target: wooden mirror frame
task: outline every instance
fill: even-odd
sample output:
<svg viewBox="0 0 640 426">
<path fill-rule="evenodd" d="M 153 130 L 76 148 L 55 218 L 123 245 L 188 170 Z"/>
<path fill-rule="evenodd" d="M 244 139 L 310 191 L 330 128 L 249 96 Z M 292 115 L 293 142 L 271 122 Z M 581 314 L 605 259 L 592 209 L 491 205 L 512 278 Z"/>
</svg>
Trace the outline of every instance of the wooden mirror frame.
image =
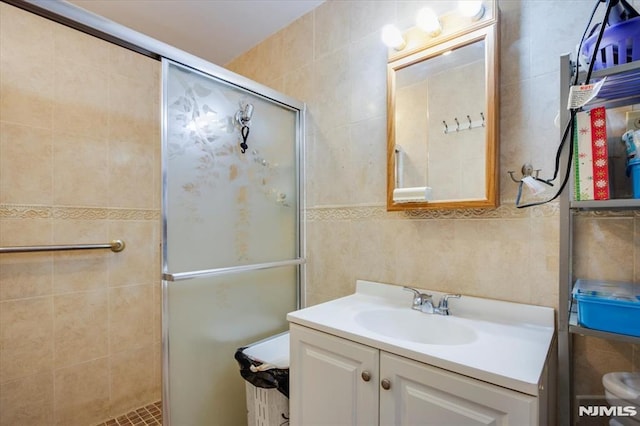
<svg viewBox="0 0 640 426">
<path fill-rule="evenodd" d="M 485 25 L 480 27 L 476 26 L 470 29 L 461 32 L 438 43 L 434 43 L 422 49 L 396 59 L 391 57 L 387 66 L 387 211 L 426 209 L 460 209 L 493 208 L 497 207 L 499 203 L 499 186 L 498 171 L 499 135 L 498 76 L 499 72 L 498 47 L 498 26 L 497 19 L 492 19 Z M 393 192 L 395 188 L 396 149 L 395 111 L 396 99 L 395 72 L 401 69 L 437 56 L 447 51 L 468 45 L 481 40 L 485 40 L 485 75 L 486 111 L 485 124 L 486 128 L 485 197 L 481 199 L 470 199 L 408 202 L 400 203 L 394 201 Z"/>
</svg>

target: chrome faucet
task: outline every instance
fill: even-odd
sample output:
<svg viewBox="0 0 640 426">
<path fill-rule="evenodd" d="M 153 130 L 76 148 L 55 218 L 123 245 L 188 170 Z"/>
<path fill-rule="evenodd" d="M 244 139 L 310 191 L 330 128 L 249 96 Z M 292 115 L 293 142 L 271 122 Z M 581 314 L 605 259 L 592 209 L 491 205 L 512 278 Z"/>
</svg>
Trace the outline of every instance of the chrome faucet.
<svg viewBox="0 0 640 426">
<path fill-rule="evenodd" d="M 437 314 L 446 316 L 450 315 L 448 302 L 450 298 L 460 298 L 461 294 L 446 294 L 441 297 L 437 306 L 434 306 L 433 302 L 432 295 L 424 293 L 410 287 L 404 286 L 403 289 L 414 293 L 414 296 L 412 304 L 412 309 L 431 314 Z"/>
</svg>

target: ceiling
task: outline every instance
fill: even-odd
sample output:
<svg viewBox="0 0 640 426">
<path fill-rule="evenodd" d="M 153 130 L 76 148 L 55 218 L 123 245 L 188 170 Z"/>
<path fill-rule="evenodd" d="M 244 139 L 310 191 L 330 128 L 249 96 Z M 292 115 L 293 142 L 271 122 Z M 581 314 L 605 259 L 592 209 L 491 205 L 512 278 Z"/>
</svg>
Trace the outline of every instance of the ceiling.
<svg viewBox="0 0 640 426">
<path fill-rule="evenodd" d="M 125 1 L 107 0 L 68 0 L 68 2 L 161 41 L 221 66 L 243 53 L 321 4 L 325 0 L 129 0 Z"/>
</svg>

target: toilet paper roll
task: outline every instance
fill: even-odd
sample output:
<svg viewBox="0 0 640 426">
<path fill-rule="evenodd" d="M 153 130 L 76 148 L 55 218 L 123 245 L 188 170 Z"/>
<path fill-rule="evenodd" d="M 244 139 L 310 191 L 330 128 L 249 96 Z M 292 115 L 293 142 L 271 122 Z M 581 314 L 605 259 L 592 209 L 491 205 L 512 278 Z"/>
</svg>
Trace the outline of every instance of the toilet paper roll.
<svg viewBox="0 0 640 426">
<path fill-rule="evenodd" d="M 431 197 L 431 187 L 410 187 L 408 188 L 398 188 L 394 189 L 393 194 L 393 200 L 398 203 L 413 202 L 421 202 L 430 201 Z"/>
</svg>

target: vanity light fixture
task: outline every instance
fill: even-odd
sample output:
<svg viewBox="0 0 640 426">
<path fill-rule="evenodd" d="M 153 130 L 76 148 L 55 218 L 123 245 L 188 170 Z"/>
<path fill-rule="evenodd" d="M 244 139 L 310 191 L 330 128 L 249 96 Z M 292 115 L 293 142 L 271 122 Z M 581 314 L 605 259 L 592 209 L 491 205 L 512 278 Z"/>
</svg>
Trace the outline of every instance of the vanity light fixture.
<svg viewBox="0 0 640 426">
<path fill-rule="evenodd" d="M 432 9 L 427 8 L 423 8 L 419 10 L 416 19 L 416 26 L 433 37 L 438 35 L 442 32 L 442 28 L 438 17 Z"/>
<path fill-rule="evenodd" d="M 458 9 L 461 14 L 466 17 L 471 18 L 474 22 L 480 19 L 484 16 L 485 10 L 482 0 L 458 0 Z"/>
<path fill-rule="evenodd" d="M 400 30 L 392 24 L 388 24 L 383 27 L 382 32 L 382 40 L 384 44 L 396 50 L 402 50 L 406 45 L 406 41 L 403 36 Z"/>
<path fill-rule="evenodd" d="M 460 16 L 464 16 L 463 22 L 469 19 L 474 22 L 480 20 L 485 16 L 486 10 L 483 0 L 458 0 L 457 6 L 457 10 L 445 14 L 440 17 L 435 13 L 433 9 L 426 7 L 419 10 L 416 17 L 416 23 L 415 27 L 410 28 L 403 32 L 395 26 L 391 24 L 385 25 L 382 29 L 382 40 L 385 45 L 398 51 L 403 50 L 408 44 L 413 47 L 417 43 L 425 43 L 427 37 L 436 37 L 443 33 L 443 26 L 442 21 L 447 28 L 447 35 L 456 29 L 449 28 L 452 23 L 454 27 L 461 24 Z"/>
</svg>

